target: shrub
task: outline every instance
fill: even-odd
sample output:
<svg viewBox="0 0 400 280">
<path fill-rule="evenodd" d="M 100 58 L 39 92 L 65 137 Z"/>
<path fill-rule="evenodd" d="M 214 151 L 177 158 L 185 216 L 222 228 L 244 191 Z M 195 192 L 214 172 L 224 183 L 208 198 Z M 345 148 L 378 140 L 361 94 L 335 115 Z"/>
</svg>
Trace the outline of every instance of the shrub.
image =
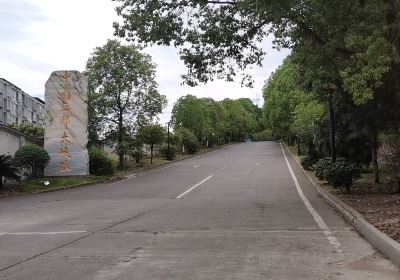
<svg viewBox="0 0 400 280">
<path fill-rule="evenodd" d="M 322 180 L 326 179 L 324 171 L 332 165 L 332 162 L 330 157 L 326 157 L 317 161 L 315 165 L 315 175 L 321 180 Z M 338 162 L 344 162 L 347 160 L 343 158 L 339 158 L 335 161 Z"/>
<path fill-rule="evenodd" d="M 45 149 L 36 145 L 32 144 L 27 144 L 29 145 L 25 145 L 16 151 L 14 159 L 15 165 L 20 168 L 24 169 L 26 175 L 30 177 L 37 177 L 44 172 L 43 170 L 50 160 L 50 157 Z"/>
<path fill-rule="evenodd" d="M 9 124 L 9 127 L 19 132 L 28 136 L 35 137 L 43 138 L 44 136 L 44 127 L 31 124 L 19 124 L 21 125 L 13 124 Z"/>
<path fill-rule="evenodd" d="M 187 151 L 189 154 L 193 154 L 197 152 L 199 148 L 199 144 L 197 140 L 197 138 L 192 138 L 194 139 L 189 139 L 188 143 L 187 141 L 185 145 L 187 147 Z"/>
<path fill-rule="evenodd" d="M 339 160 L 334 162 L 327 166 L 324 172 L 324 176 L 328 183 L 335 187 L 345 187 L 348 192 L 350 192 L 350 188 L 354 181 L 355 181 L 361 177 L 361 168 L 355 164 L 348 162 L 344 160 Z"/>
<path fill-rule="evenodd" d="M 167 159 L 167 160 L 171 160 L 175 158 L 177 151 L 177 150 L 176 146 L 172 145 L 169 146 L 169 150 L 168 147 L 168 145 L 163 145 L 160 150 L 161 153 L 163 157 Z"/>
<path fill-rule="evenodd" d="M 319 159 L 315 165 L 315 174 L 318 179 L 323 180 L 325 179 L 324 175 L 324 171 L 332 164 L 331 158 L 327 157 L 325 158 Z"/>
<path fill-rule="evenodd" d="M 3 186 L 3 177 L 12 178 L 16 180 L 20 179 L 19 178 L 18 174 L 18 170 L 14 165 L 13 160 L 12 162 L 11 156 L 7 155 L 0 155 L 0 190 Z"/>
<path fill-rule="evenodd" d="M 313 157 L 307 156 L 300 156 L 300 162 L 302 166 L 305 170 L 312 170 L 313 168 L 314 163 L 315 165 L 315 159 L 311 158 Z"/>
<path fill-rule="evenodd" d="M 112 158 L 107 155 L 102 149 L 96 147 L 92 147 L 89 151 L 89 170 L 90 174 L 97 175 L 97 176 L 102 175 L 111 175 L 114 173 L 115 169 L 115 164 Z"/>
</svg>

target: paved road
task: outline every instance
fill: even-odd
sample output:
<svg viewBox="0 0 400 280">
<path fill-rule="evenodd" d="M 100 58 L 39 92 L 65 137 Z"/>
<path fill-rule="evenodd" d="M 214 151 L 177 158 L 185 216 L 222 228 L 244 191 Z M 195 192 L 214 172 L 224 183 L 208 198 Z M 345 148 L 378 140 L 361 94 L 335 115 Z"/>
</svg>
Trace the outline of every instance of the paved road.
<svg viewBox="0 0 400 280">
<path fill-rule="evenodd" d="M 250 279 L 294 280 L 307 279 L 363 279 L 400 279 L 399 270 L 375 250 L 314 193 L 310 184 L 292 160 L 288 159 L 300 186 L 295 185 L 279 143 L 265 142 L 232 145 L 218 151 L 171 165 L 128 180 L 38 195 L 0 200 L 0 279 L 130 279 Z"/>
</svg>

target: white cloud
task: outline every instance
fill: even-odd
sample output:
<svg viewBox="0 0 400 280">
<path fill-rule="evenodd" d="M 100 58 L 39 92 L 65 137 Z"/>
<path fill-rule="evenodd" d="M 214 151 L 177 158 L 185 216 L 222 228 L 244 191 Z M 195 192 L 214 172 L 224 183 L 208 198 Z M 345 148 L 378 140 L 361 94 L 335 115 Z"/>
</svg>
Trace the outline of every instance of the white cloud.
<svg viewBox="0 0 400 280">
<path fill-rule="evenodd" d="M 113 38 L 112 22 L 118 19 L 114 10 L 115 3 L 109 0 L 86 0 L 82 1 L 74 0 L 65 1 L 43 0 L 0 0 L 1 9 L 0 14 L 0 62 L 0 76 L 12 82 L 31 95 L 43 97 L 44 93 L 44 85 L 52 71 L 64 69 L 84 70 L 86 61 L 95 47 L 105 44 L 106 40 Z M 255 84 L 254 89 L 242 88 L 239 83 L 229 83 L 222 81 L 217 81 L 194 88 L 181 85 L 180 75 L 186 72 L 183 64 L 180 60 L 176 50 L 171 47 L 155 47 L 147 49 L 148 53 L 152 55 L 154 62 L 158 65 L 157 72 L 160 93 L 167 95 L 170 104 L 164 111 L 160 121 L 167 121 L 173 104 L 182 95 L 191 94 L 201 97 L 211 97 L 217 100 L 228 98 L 248 97 L 254 100 L 261 97 L 261 90 L 264 82 L 272 71 L 278 66 L 287 55 L 288 51 L 279 53 L 271 48 L 271 40 L 266 40 L 267 54 L 262 68 L 256 68 L 253 73 Z"/>
</svg>

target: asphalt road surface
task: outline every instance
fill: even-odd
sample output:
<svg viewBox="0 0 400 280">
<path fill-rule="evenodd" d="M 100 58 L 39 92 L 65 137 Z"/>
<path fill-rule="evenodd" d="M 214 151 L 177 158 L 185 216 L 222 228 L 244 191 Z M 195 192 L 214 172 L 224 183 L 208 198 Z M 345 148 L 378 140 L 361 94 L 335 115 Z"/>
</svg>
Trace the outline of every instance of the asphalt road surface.
<svg viewBox="0 0 400 280">
<path fill-rule="evenodd" d="M 288 163 L 278 142 L 261 142 L 231 145 L 220 150 L 163 167 L 124 181 L 83 187 L 62 191 L 0 200 L 0 279 L 58 279 L 163 279 L 250 279 L 295 280 L 308 279 L 385 280 L 400 279 L 399 269 L 376 251 L 339 216 L 315 194 L 311 185 L 287 153 Z"/>
</svg>

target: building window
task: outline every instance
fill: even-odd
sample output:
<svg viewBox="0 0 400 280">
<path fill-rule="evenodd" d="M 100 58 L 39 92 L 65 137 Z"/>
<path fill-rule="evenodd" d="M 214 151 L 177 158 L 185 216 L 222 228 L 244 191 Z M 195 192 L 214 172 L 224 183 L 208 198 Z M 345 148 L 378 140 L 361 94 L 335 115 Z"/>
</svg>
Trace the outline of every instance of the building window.
<svg viewBox="0 0 400 280">
<path fill-rule="evenodd" d="M 17 105 L 15 103 L 11 103 L 11 113 L 16 114 L 17 114 Z"/>
</svg>

